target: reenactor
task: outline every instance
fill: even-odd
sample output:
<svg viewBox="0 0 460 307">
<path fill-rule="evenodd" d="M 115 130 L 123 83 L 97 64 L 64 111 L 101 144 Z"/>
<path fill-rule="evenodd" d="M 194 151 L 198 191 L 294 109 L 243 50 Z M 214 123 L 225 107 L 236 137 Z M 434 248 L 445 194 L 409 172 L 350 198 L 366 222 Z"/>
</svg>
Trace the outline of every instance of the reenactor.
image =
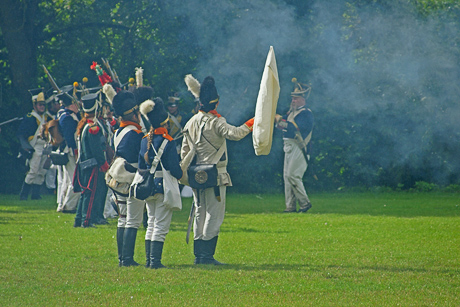
<svg viewBox="0 0 460 307">
<path fill-rule="evenodd" d="M 165 239 L 170 227 L 173 211 L 164 204 L 164 198 L 163 177 L 167 171 L 178 180 L 182 177 L 183 172 L 179 164 L 179 156 L 177 152 L 175 141 L 168 131 L 168 114 L 164 108 L 164 104 L 161 98 L 157 97 L 153 101 L 149 100 L 142 103 L 140 107 L 142 113 L 148 118 L 151 125 L 150 131 L 142 141 L 139 156 L 139 169 L 150 169 L 152 165 L 157 153 L 160 154 L 160 148 L 165 147 L 160 159 L 161 163 L 156 167 L 155 179 L 158 189 L 156 194 L 151 198 L 146 199 L 146 204 L 148 216 L 148 225 L 145 236 L 146 256 L 146 267 L 153 269 L 166 268 L 161 262 Z"/>
<path fill-rule="evenodd" d="M 98 119 L 98 113 L 101 107 L 98 93 L 92 93 L 82 97 L 82 101 L 84 116 L 77 126 L 78 152 L 79 156 L 75 173 L 73 185 L 81 194 L 78 204 L 74 227 L 96 227 L 93 225 L 99 222 L 100 214 L 104 209 L 107 192 L 107 188 L 104 176 L 109 167 L 106 155 L 107 140 L 104 134 L 104 128 Z"/>
<path fill-rule="evenodd" d="M 42 126 L 50 119 L 46 112 L 46 105 L 45 96 L 41 88 L 28 91 L 32 94 L 33 110 L 25 116 L 20 125 L 17 132 L 17 136 L 20 142 L 20 154 L 26 158 L 26 165 L 28 165 L 29 169 L 27 173 L 20 193 L 20 200 L 27 200 L 30 192 L 33 200 L 41 199 L 40 192 L 41 186 L 45 179 L 46 169 L 43 168 L 47 155 L 44 153 L 46 142 L 40 135 L 43 128 Z"/>
<path fill-rule="evenodd" d="M 79 106 L 71 94 L 72 86 L 62 87 L 62 92 L 56 96 L 63 108 L 58 112 L 59 124 L 60 130 L 65 141 L 59 145 L 59 152 L 66 154 L 68 158 L 68 162 L 64 165 L 59 166 L 58 171 L 58 212 L 75 212 L 80 197 L 80 193 L 74 193 L 74 188 L 72 182 L 76 166 L 76 162 L 78 155 L 78 151 L 76 139 L 76 134 L 77 126 L 81 118 L 80 117 Z"/>
<path fill-rule="evenodd" d="M 182 142 L 183 132 L 182 134 L 183 127 L 187 120 L 185 114 L 182 113 L 179 108 L 179 102 L 180 98 L 179 98 L 176 93 L 169 95 L 167 105 L 166 105 L 169 116 L 169 132 L 178 145 L 178 154 L 180 154 L 180 145 Z"/>
<path fill-rule="evenodd" d="M 131 173 L 134 173 L 138 167 L 138 159 L 141 141 L 144 135 L 142 128 L 139 124 L 141 119 L 138 105 L 132 92 L 126 91 L 120 91 L 113 99 L 113 107 L 116 115 L 121 119 L 120 124 L 120 128 L 116 130 L 114 135 L 115 159 L 122 158 L 131 166 Z M 119 266 L 135 266 L 139 265 L 133 258 L 137 231 L 142 221 L 142 216 L 145 205 L 144 201 L 140 201 L 132 197 L 125 193 L 114 191 L 117 201 L 119 215 L 116 235 L 118 252 Z M 124 170 L 120 168 L 119 172 L 126 171 L 126 165 Z M 127 174 L 119 173 L 119 177 Z"/>
<path fill-rule="evenodd" d="M 293 212 L 297 212 L 297 202 L 299 205 L 299 213 L 306 212 L 312 207 L 304 186 L 302 179 L 307 169 L 308 163 L 310 158 L 311 146 L 310 142 L 314 124 L 314 119 L 312 111 L 306 107 L 306 101 L 311 91 L 311 87 L 305 84 L 298 83 L 296 78 L 291 79 L 295 85 L 294 91 L 291 94 L 291 101 L 290 110 L 283 116 L 276 114 L 275 117 L 276 128 L 283 130 L 283 135 L 284 145 L 283 149 L 285 153 L 284 166 L 285 200 L 286 209 L 282 212 L 288 213 Z"/>
<path fill-rule="evenodd" d="M 194 188 L 194 192 L 195 215 L 193 228 L 194 234 L 194 246 L 195 264 L 211 264 L 218 265 L 222 264 L 214 258 L 218 237 L 225 213 L 226 193 L 226 187 L 233 185 L 227 171 L 228 157 L 226 145 L 226 139 L 236 141 L 241 140 L 253 130 L 254 118 L 250 119 L 244 124 L 238 127 L 228 124 L 225 118 L 216 111 L 220 101 L 213 77 L 209 76 L 204 79 L 199 88 L 199 97 L 201 105 L 200 111 L 187 122 L 184 128 L 184 137 L 181 150 L 182 167 L 186 169 L 192 160 L 196 160 L 195 165 L 214 165 L 217 169 L 217 177 L 210 187 L 202 188 Z M 189 173 L 189 184 L 193 178 L 199 183 L 207 183 L 208 174 L 201 171 L 195 174 Z M 188 89 L 196 88 L 188 85 Z M 191 79 L 186 78 L 186 83 Z"/>
</svg>

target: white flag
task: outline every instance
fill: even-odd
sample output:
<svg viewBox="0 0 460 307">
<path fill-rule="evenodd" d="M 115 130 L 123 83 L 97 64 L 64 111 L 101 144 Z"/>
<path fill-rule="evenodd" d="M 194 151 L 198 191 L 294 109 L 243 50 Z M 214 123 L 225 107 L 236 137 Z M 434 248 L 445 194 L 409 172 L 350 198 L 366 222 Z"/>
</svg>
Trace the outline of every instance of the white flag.
<svg viewBox="0 0 460 307">
<path fill-rule="evenodd" d="M 276 114 L 277 103 L 279 98 L 280 88 L 277 68 L 275 55 L 273 47 L 271 45 L 270 47 L 260 85 L 256 106 L 253 131 L 253 144 L 256 155 L 268 155 L 271 149 L 274 125 L 274 118 Z"/>
</svg>

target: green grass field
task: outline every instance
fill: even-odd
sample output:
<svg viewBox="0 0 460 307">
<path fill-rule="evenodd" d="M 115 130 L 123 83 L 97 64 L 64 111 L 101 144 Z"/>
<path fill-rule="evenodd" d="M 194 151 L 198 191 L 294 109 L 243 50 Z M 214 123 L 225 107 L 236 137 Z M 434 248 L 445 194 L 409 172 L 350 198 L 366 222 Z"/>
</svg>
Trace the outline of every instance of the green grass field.
<svg viewBox="0 0 460 307">
<path fill-rule="evenodd" d="M 110 220 L 110 224 L 93 229 L 72 228 L 74 215 L 55 213 L 54 197 L 48 196 L 39 201 L 18 202 L 18 196 L 2 195 L 0 202 L 0 305 L 5 306 L 295 306 L 460 306 L 460 198 L 458 194 L 438 193 L 394 193 L 328 194 L 312 195 L 313 208 L 306 214 L 283 214 L 283 195 L 235 195 L 230 193 L 227 199 L 227 214 L 222 227 L 215 259 L 230 264 L 223 267 L 193 265 L 193 245 L 185 243 L 186 223 L 191 203 L 191 199 L 183 199 L 183 211 L 174 213 L 173 222 L 164 246 L 163 263 L 171 269 L 153 270 L 142 267 L 119 268 L 116 250 L 116 220 Z M 145 228 L 138 232 L 135 259 L 145 264 L 144 243 Z"/>
</svg>

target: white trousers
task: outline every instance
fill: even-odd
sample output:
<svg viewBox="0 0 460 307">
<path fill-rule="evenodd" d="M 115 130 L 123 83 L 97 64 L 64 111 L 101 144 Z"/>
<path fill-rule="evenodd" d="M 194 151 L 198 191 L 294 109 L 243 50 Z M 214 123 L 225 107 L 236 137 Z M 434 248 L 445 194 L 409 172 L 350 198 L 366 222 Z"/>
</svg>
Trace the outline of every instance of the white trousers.
<svg viewBox="0 0 460 307">
<path fill-rule="evenodd" d="M 115 195 L 114 197 L 114 192 L 110 189 L 109 188 L 107 192 L 104 210 L 103 216 L 104 214 L 104 218 L 113 218 L 117 216 L 117 214 L 115 210 L 112 205 L 113 200 L 114 202 Z"/>
<path fill-rule="evenodd" d="M 138 229 L 142 223 L 144 210 L 145 208 L 145 201 L 136 199 L 132 197 L 128 197 L 126 200 L 127 204 L 126 217 L 126 221 L 125 228 L 134 228 Z"/>
<path fill-rule="evenodd" d="M 58 211 L 63 210 L 76 210 L 81 193 L 74 193 L 72 183 L 74 174 L 76 167 L 76 162 L 74 157 L 69 155 L 69 162 L 63 167 L 59 167 L 61 173 L 58 177 L 63 181 L 58 183 Z M 62 184 L 62 187 L 59 187 L 59 184 Z"/>
<path fill-rule="evenodd" d="M 117 227 L 120 228 L 125 228 L 126 224 L 127 212 L 127 198 L 129 197 L 122 196 L 118 194 L 116 194 L 117 203 L 118 211 L 118 217 L 119 215 Z"/>
<path fill-rule="evenodd" d="M 29 170 L 25 178 L 25 183 L 28 184 L 40 185 L 44 183 L 46 171 L 43 167 L 47 157 L 43 153 L 45 142 L 44 140 L 38 139 L 34 147 L 34 152 L 31 159 L 28 160 Z"/>
<path fill-rule="evenodd" d="M 195 209 L 194 232 L 194 239 L 196 240 L 201 239 L 206 241 L 211 239 L 218 235 L 220 231 L 220 228 L 223 222 L 225 214 L 226 186 L 219 186 L 221 200 L 220 203 L 217 199 L 213 188 L 204 189 L 199 191 L 199 198 L 195 189 L 194 192 L 194 198 L 196 209 Z"/>
<path fill-rule="evenodd" d="M 50 189 L 56 189 L 56 182 L 57 170 L 57 166 L 51 164 L 50 168 L 46 171 L 45 178 L 45 183 L 47 188 Z"/>
<path fill-rule="evenodd" d="M 67 177 L 65 173 L 65 166 L 60 165 L 58 166 L 57 167 L 57 194 L 58 212 L 62 210 L 65 197 L 65 193 L 67 190 L 67 182 L 66 184 Z"/>
<path fill-rule="evenodd" d="M 163 204 L 164 196 L 163 194 L 157 193 L 153 198 L 146 201 L 147 210 L 148 218 L 148 224 L 145 237 L 145 240 L 156 241 L 164 242 L 167 234 L 168 234 L 171 222 L 173 211 L 169 209 Z"/>
<path fill-rule="evenodd" d="M 284 170 L 283 174 L 285 186 L 285 201 L 287 210 L 295 210 L 298 201 L 300 208 L 305 208 L 310 201 L 307 195 L 302 179 L 307 169 L 308 164 L 302 151 L 293 139 L 286 139 L 284 142 L 284 150 L 285 154 L 284 163 Z"/>
</svg>

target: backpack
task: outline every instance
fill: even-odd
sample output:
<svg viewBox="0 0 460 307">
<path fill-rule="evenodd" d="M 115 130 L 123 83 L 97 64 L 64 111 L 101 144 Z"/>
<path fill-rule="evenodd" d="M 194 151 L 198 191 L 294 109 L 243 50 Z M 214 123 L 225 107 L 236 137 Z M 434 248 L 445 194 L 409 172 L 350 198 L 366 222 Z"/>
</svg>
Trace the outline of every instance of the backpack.
<svg viewBox="0 0 460 307">
<path fill-rule="evenodd" d="M 64 138 L 61 132 L 58 119 L 54 119 L 49 121 L 44 125 L 44 130 L 45 139 L 49 140 L 49 143 L 54 146 L 59 146 L 64 140 Z"/>
</svg>

